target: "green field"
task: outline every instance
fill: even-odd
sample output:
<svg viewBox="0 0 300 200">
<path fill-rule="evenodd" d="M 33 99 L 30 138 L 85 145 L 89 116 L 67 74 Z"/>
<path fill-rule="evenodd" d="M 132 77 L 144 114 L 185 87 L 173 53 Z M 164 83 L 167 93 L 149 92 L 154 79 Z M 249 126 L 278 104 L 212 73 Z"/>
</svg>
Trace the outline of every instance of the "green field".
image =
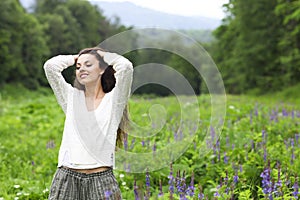
<svg viewBox="0 0 300 200">
<path fill-rule="evenodd" d="M 159 121 L 151 120 L 148 113 L 151 106 L 156 105 L 164 107 L 166 121 L 158 133 L 150 137 L 135 138 L 129 135 L 126 150 L 134 152 L 152 152 L 154 147 L 156 152 L 173 142 L 180 144 L 190 133 L 192 138 L 186 139 L 190 144 L 184 153 L 172 163 L 172 169 L 174 180 L 170 178 L 170 167 L 166 164 L 160 170 L 150 171 L 146 178 L 145 173 L 133 173 L 122 171 L 115 171 L 124 199 L 135 199 L 135 192 L 139 195 L 139 199 L 163 199 L 201 199 L 203 195 L 208 199 L 299 199 L 298 188 L 300 170 L 300 139 L 300 99 L 285 96 L 293 92 L 282 93 L 262 97 L 242 96 L 227 96 L 226 109 L 226 117 L 223 121 L 224 125 L 219 139 L 209 124 L 210 114 L 210 95 L 205 95 L 197 97 L 201 114 L 199 126 L 191 133 L 193 125 L 188 121 L 182 121 L 189 125 L 177 132 L 180 121 L 180 111 L 188 111 L 190 116 L 193 116 L 192 110 L 197 108 L 197 104 L 187 104 L 183 109 L 179 106 L 176 97 L 133 96 L 130 101 L 130 115 L 133 122 L 144 127 L 159 127 Z M 53 175 L 56 169 L 58 152 L 63 129 L 64 115 L 56 102 L 55 97 L 49 89 L 43 89 L 33 92 L 28 91 L 20 87 L 11 86 L 0 89 L 0 200 L 17 199 L 46 199 Z M 169 190 L 173 183 L 174 191 Z M 179 137 L 181 130 L 183 139 Z M 189 97 L 184 97 L 188 103 Z"/>
</svg>

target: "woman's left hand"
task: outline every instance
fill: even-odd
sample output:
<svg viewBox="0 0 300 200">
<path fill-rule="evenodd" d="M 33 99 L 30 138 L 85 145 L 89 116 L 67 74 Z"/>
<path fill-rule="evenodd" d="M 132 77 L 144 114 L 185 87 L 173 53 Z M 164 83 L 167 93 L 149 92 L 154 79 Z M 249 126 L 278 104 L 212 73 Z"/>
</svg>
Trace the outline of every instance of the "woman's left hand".
<svg viewBox="0 0 300 200">
<path fill-rule="evenodd" d="M 104 56 L 106 52 L 99 50 L 97 50 L 97 52 L 101 57 L 105 57 Z"/>
</svg>

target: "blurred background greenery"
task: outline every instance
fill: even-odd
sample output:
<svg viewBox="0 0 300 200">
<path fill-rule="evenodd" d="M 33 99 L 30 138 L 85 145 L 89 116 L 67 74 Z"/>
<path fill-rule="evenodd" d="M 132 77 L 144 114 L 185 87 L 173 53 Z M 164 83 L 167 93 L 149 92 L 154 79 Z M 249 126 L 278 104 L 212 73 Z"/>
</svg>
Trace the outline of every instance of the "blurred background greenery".
<svg viewBox="0 0 300 200">
<path fill-rule="evenodd" d="M 276 92 L 282 92 L 287 95 L 297 96 L 300 86 L 300 0 L 255 0 L 249 1 L 231 0 L 223 6 L 227 16 L 222 20 L 221 25 L 214 30 L 189 30 L 178 30 L 192 37 L 207 50 L 214 60 L 221 73 L 227 93 L 236 94 L 272 94 Z M 103 15 L 103 11 L 97 6 L 92 4 L 88 1 L 70 0 L 40 0 L 35 2 L 29 11 L 22 7 L 19 0 L 2 0 L 0 7 L 0 57 L 1 63 L 0 86 L 13 83 L 19 83 L 30 89 L 36 89 L 47 84 L 42 67 L 43 63 L 50 57 L 60 54 L 73 54 L 86 47 L 95 46 L 107 38 L 121 32 L 135 27 L 122 25 L 118 18 L 113 20 Z M 179 56 L 160 50 L 136 50 L 126 55 L 136 66 L 143 63 L 156 62 L 169 65 L 183 74 L 189 81 L 197 94 L 207 93 L 201 77 L 193 72 L 192 65 Z M 152 93 L 163 96 L 169 95 L 170 91 L 158 86 L 140 88 L 136 93 Z M 67 81 L 72 82 L 74 69 L 70 69 L 63 71 Z M 175 48 L 181 46 L 183 41 L 166 38 L 165 43 L 172 42 Z M 138 36 L 127 42 L 134 46 Z"/>
</svg>

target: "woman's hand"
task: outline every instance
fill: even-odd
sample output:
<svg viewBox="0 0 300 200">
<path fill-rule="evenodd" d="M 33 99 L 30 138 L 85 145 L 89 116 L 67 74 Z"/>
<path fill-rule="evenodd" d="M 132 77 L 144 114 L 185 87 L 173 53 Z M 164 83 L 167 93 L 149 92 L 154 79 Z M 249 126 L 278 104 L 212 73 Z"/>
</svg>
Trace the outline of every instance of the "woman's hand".
<svg viewBox="0 0 300 200">
<path fill-rule="evenodd" d="M 78 53 L 77 55 L 73 55 L 73 56 L 75 63 L 76 63 L 79 56 Z"/>
<path fill-rule="evenodd" d="M 97 53 L 103 58 L 106 52 L 99 50 L 97 50 Z"/>
</svg>

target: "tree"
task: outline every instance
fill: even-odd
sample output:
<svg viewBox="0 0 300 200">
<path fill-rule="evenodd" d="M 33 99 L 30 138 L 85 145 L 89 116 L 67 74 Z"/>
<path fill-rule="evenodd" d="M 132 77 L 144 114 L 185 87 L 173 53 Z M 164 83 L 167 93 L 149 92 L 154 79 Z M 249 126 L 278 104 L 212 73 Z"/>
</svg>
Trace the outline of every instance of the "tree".
<svg viewBox="0 0 300 200">
<path fill-rule="evenodd" d="M 279 30 L 281 35 L 280 40 L 278 44 L 278 48 L 280 53 L 278 59 L 281 65 L 280 72 L 280 76 L 282 80 L 281 85 L 285 87 L 299 83 L 300 79 L 300 25 L 299 27 L 300 21 L 300 1 L 292 0 L 293 1 L 287 0 L 278 0 L 278 4 L 275 11 L 277 16 L 280 17 L 282 25 Z"/>
</svg>

